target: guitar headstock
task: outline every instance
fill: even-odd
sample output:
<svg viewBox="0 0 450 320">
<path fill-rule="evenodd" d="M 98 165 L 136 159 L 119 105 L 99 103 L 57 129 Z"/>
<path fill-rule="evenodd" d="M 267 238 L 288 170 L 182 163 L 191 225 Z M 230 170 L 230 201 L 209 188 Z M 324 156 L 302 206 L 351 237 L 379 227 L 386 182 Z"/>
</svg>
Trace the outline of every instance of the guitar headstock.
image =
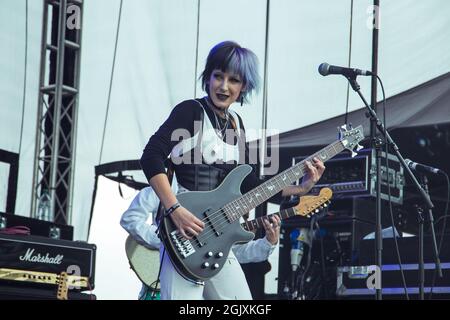
<svg viewBox="0 0 450 320">
<path fill-rule="evenodd" d="M 319 195 L 315 196 L 304 196 L 300 197 L 300 201 L 298 205 L 294 207 L 295 214 L 297 215 L 309 217 L 314 214 L 319 212 L 321 208 L 322 209 L 328 206 L 332 197 L 332 190 L 329 188 L 321 188 Z"/>
<path fill-rule="evenodd" d="M 339 139 L 341 142 L 344 148 L 352 152 L 352 157 L 356 156 L 357 153 L 353 150 L 355 149 L 358 151 L 363 148 L 362 147 L 359 143 L 360 142 L 364 139 L 364 133 L 363 128 L 361 125 L 356 128 L 353 129 L 350 124 L 349 126 L 344 125 L 339 128 L 338 127 L 339 133 Z"/>
<path fill-rule="evenodd" d="M 60 300 L 68 300 L 68 284 L 67 286 L 68 280 L 68 274 L 65 272 L 61 272 L 61 273 L 58 277 L 57 284 L 58 282 L 57 295 L 57 299 Z"/>
</svg>

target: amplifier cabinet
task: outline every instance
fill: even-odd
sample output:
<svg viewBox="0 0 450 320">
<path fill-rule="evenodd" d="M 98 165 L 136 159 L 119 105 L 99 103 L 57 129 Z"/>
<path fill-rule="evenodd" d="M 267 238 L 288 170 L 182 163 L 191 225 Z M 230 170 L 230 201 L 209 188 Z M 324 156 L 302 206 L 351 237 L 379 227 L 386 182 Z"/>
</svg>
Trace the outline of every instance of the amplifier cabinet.
<svg viewBox="0 0 450 320">
<path fill-rule="evenodd" d="M 52 238 L 68 240 L 73 240 L 73 226 L 60 224 L 56 223 L 23 216 L 8 213 L 0 212 L 0 229 L 18 226 L 25 226 L 29 228 L 32 235 Z"/>
<path fill-rule="evenodd" d="M 332 189 L 334 195 L 341 198 L 352 197 L 372 197 L 376 196 L 376 162 L 375 151 L 372 149 L 361 149 L 355 157 L 353 157 L 346 153 L 342 153 L 331 159 L 326 164 L 327 168 L 321 178 L 312 190 L 313 193 L 317 192 L 324 187 L 328 187 Z M 391 201 L 399 204 L 403 204 L 403 189 L 405 182 L 403 168 L 397 158 L 393 154 L 388 154 L 388 170 L 385 162 L 386 153 L 382 151 L 381 168 L 381 198 L 384 200 L 389 200 L 388 186 L 390 187 Z M 293 165 L 305 159 L 307 157 L 301 156 L 292 158 Z"/>
<path fill-rule="evenodd" d="M 376 288 L 377 268 L 373 265 L 369 266 L 345 266 L 337 268 L 337 287 L 336 296 L 342 299 L 346 298 L 353 299 L 375 299 Z M 434 299 L 448 299 L 450 296 L 450 263 L 445 262 L 441 264 L 443 274 L 443 278 L 436 277 L 434 286 L 432 287 L 435 266 L 434 263 L 425 263 L 424 268 L 425 278 L 424 291 L 426 298 L 432 289 Z M 380 288 L 384 297 L 390 299 L 395 299 L 406 298 L 405 290 L 403 286 L 400 268 L 398 264 L 391 265 L 387 264 L 383 264 L 381 270 L 381 283 Z M 407 293 L 417 300 L 419 292 L 419 276 L 418 263 L 413 264 L 401 264 L 405 277 Z"/>
<path fill-rule="evenodd" d="M 357 264 L 339 267 L 337 271 L 337 295 L 342 298 L 358 299 L 373 298 L 375 294 L 375 289 L 368 288 L 367 283 L 368 280 L 375 280 L 376 260 L 376 243 L 374 239 L 361 241 L 359 263 Z M 439 278 L 436 273 L 432 245 L 432 239 L 430 235 L 425 235 L 424 240 L 424 287 L 425 297 L 427 300 L 434 278 L 433 297 L 437 299 L 450 299 L 450 251 L 447 244 L 450 242 L 450 235 L 444 235 L 444 244 L 440 253 L 441 266 L 443 274 L 443 278 Z M 382 293 L 388 298 L 404 298 L 404 290 L 394 240 L 391 238 L 383 239 L 381 278 Z M 419 243 L 419 237 L 404 237 L 397 240 L 408 293 L 412 295 L 412 298 L 418 298 L 419 288 L 419 267 L 418 263 L 419 257 L 418 251 Z M 437 240 L 441 235 L 437 234 Z"/>
<path fill-rule="evenodd" d="M 60 274 L 65 271 L 68 276 L 68 281 L 69 289 L 81 291 L 82 290 L 92 290 L 94 287 L 96 246 L 85 242 L 61 240 L 58 240 L 34 236 L 12 235 L 0 235 L 0 281 L 29 283 L 30 284 L 40 286 L 49 286 L 58 284 Z"/>
</svg>

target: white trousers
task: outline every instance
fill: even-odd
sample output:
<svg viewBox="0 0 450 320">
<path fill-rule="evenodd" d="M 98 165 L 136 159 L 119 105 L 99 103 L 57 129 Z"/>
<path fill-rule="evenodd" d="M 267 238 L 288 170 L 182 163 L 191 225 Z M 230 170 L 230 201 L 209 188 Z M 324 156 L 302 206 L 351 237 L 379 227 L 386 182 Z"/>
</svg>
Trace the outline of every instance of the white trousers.
<svg viewBox="0 0 450 320">
<path fill-rule="evenodd" d="M 162 268 L 160 277 L 161 295 L 161 300 L 251 300 L 252 298 L 244 273 L 239 263 L 231 250 L 225 264 L 219 273 L 215 276 L 205 281 L 205 285 L 198 285 L 183 278 L 175 269 L 167 252 L 163 255 L 164 248 L 161 244 L 160 249 L 160 258 L 163 259 Z"/>
</svg>

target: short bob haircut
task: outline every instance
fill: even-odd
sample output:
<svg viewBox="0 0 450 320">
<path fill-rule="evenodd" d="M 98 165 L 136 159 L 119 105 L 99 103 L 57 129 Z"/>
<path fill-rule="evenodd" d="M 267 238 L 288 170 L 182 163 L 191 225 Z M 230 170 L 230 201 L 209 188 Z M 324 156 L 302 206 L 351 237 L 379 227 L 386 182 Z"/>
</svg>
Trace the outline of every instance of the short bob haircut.
<svg viewBox="0 0 450 320">
<path fill-rule="evenodd" d="M 246 103 L 248 102 L 248 98 L 254 90 L 258 92 L 260 84 L 260 80 L 258 72 L 258 58 L 251 50 L 242 47 L 234 41 L 224 41 L 214 46 L 209 53 L 207 59 L 204 71 L 200 77 L 202 82 L 202 87 L 209 95 L 209 89 L 207 84 L 214 69 L 218 69 L 224 72 L 230 72 L 239 75 L 243 83 L 244 91 L 239 95 L 238 100 L 242 99 Z"/>
</svg>

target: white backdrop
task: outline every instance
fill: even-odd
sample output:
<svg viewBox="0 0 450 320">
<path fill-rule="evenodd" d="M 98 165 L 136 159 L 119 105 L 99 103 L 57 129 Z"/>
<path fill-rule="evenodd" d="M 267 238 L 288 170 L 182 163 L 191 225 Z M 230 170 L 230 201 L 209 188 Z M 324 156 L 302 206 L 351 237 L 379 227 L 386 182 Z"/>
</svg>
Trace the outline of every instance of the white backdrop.
<svg viewBox="0 0 450 320">
<path fill-rule="evenodd" d="M 95 285 L 93 292 L 99 300 L 136 300 L 141 287 L 141 283 L 130 268 L 128 262 L 125 251 L 125 243 L 128 233 L 120 226 L 119 222 L 123 212 L 127 209 L 132 200 L 137 193 L 134 189 L 121 185 L 123 197 L 120 196 L 117 183 L 110 180 L 104 177 L 100 176 L 98 182 L 98 187 L 96 197 L 96 203 L 88 242 L 96 244 L 97 248 L 96 254 Z"/>
<path fill-rule="evenodd" d="M 72 221 L 77 239 L 86 239 L 95 165 L 112 161 L 139 158 L 149 137 L 166 117 L 173 106 L 182 100 L 203 95 L 196 80 L 201 72 L 209 49 L 220 40 L 232 39 L 251 49 L 259 56 L 261 76 L 263 74 L 265 34 L 266 3 L 260 0 L 230 0 L 225 7 L 215 0 L 200 1 L 200 13 L 197 0 L 124 0 L 113 83 L 102 157 L 100 150 L 108 93 L 120 0 L 86 0 L 84 10 L 79 121 L 75 162 L 74 195 Z M 300 127 L 332 117 L 345 111 L 347 88 L 346 79 L 338 76 L 323 78 L 316 71 L 321 62 L 346 66 L 349 58 L 350 23 L 351 1 L 272 0 L 270 10 L 268 54 L 268 127 L 282 132 Z M 22 101 L 25 47 L 25 0 L 17 1 L 0 0 L 0 40 L 3 48 L 0 52 L 0 117 L 1 121 L 0 148 L 20 154 L 19 184 L 16 213 L 29 216 L 36 121 L 42 14 L 42 2 L 28 0 L 28 47 L 27 84 L 23 128 L 22 123 Z M 388 97 L 449 71 L 450 57 L 450 2 L 443 0 L 422 1 L 398 0 L 382 3 L 379 25 L 379 74 L 383 79 Z M 369 70 L 371 66 L 371 31 L 367 25 L 371 18 L 372 0 L 354 0 L 350 65 Z M 261 91 L 247 107 L 234 106 L 235 110 L 241 114 L 248 129 L 259 129 L 261 125 L 262 97 Z M 350 91 L 349 110 L 362 106 L 358 96 Z M 359 81 L 366 96 L 370 96 L 370 79 L 361 77 Z M 0 170 L 1 191 L 6 189 L 7 170 Z M 195 71 L 198 15 L 199 14 L 198 65 Z M 4 207 L 6 200 L 2 196 L 0 208 Z"/>
<path fill-rule="evenodd" d="M 36 125 L 40 60 L 40 52 L 42 17 L 42 3 L 38 1 L 29 1 L 28 8 L 28 32 L 27 75 L 24 111 L 22 113 L 24 82 L 25 60 L 25 46 L 26 42 L 25 31 L 26 18 L 25 11 L 25 1 L 12 1 L 0 0 L 0 129 L 0 149 L 18 153 L 20 148 L 19 177 L 16 204 L 16 213 L 30 217 L 31 192 Z M 1 188 L 6 190 L 7 182 L 7 170 L 1 170 L 0 175 Z M 0 208 L 5 208 L 6 198 L 2 197 L 0 201 Z M 22 114 L 24 120 L 22 125 Z"/>
</svg>

